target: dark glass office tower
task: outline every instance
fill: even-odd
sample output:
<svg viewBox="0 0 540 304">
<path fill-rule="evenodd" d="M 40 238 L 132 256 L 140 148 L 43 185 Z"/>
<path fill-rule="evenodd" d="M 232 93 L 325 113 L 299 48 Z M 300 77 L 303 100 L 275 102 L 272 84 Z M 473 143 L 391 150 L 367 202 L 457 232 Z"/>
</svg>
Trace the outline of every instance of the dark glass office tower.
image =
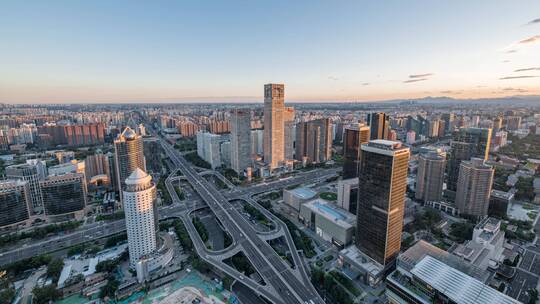
<svg viewBox="0 0 540 304">
<path fill-rule="evenodd" d="M 364 253 L 380 264 L 385 265 L 393 262 L 400 250 L 407 176 L 409 155 L 409 149 L 402 146 L 401 142 L 384 140 L 374 140 L 361 146 L 361 166 L 359 178 L 359 183 L 357 215 L 357 230 L 356 239 L 357 247 Z"/>
<path fill-rule="evenodd" d="M 362 124 L 358 124 L 345 127 L 343 134 L 343 155 L 344 159 L 343 172 L 343 179 L 348 179 L 358 177 L 361 150 L 360 149 L 361 144 L 367 143 L 370 139 L 370 128 Z"/>
<path fill-rule="evenodd" d="M 368 125 L 370 128 L 370 140 L 379 139 L 388 139 L 388 135 L 390 128 L 389 117 L 385 113 L 379 112 L 381 113 L 372 113 L 368 114 L 367 121 Z"/>
<path fill-rule="evenodd" d="M 455 192 L 457 189 L 457 185 L 460 165 L 462 161 L 469 161 L 472 157 L 479 158 L 486 160 L 488 159 L 489 149 L 491 142 L 491 136 L 492 130 L 489 128 L 461 128 L 453 132 L 453 138 L 451 144 L 451 150 L 448 162 L 448 169 L 447 190 Z"/>
</svg>

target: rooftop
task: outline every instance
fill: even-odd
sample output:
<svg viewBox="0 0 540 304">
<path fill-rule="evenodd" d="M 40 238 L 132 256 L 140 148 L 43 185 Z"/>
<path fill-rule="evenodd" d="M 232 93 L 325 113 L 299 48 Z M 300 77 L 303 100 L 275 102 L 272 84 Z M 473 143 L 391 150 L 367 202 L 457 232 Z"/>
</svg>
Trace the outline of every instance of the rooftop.
<svg viewBox="0 0 540 304">
<path fill-rule="evenodd" d="M 454 302 L 459 303 L 483 304 L 484 303 L 520 303 L 520 302 L 490 287 L 478 280 L 434 258 L 430 256 L 425 256 L 410 272 L 422 281 L 441 292 Z"/>
<path fill-rule="evenodd" d="M 498 190 L 492 190 L 491 195 L 492 196 L 496 198 L 507 200 L 511 200 L 514 196 L 514 194 L 510 192 L 506 192 Z"/>
<path fill-rule="evenodd" d="M 463 260 L 459 257 L 451 254 L 450 253 L 432 245 L 426 241 L 420 240 L 414 245 L 398 257 L 398 266 L 406 271 L 410 271 L 421 261 L 427 256 L 429 256 L 445 263 L 479 280 L 484 282 L 488 279 L 490 274 L 486 271 L 470 263 Z"/>
<path fill-rule="evenodd" d="M 315 199 L 303 205 L 316 213 L 341 226 L 345 228 L 349 228 L 353 226 L 357 218 L 352 214 L 343 209 L 341 209 L 326 201 L 321 199 Z"/>
<path fill-rule="evenodd" d="M 303 187 L 299 187 L 291 190 L 286 190 L 288 191 L 294 195 L 302 199 L 309 199 L 315 197 L 317 194 L 317 192 L 311 189 Z"/>
</svg>

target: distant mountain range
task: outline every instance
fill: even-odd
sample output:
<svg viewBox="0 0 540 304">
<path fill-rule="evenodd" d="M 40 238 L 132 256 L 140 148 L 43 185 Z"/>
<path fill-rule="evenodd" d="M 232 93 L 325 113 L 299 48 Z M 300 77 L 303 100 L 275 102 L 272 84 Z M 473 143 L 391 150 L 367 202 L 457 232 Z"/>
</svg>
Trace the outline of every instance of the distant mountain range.
<svg viewBox="0 0 540 304">
<path fill-rule="evenodd" d="M 506 104 L 509 102 L 521 104 L 540 104 L 540 95 L 516 95 L 512 96 L 493 98 L 462 99 L 460 99 L 444 96 L 435 97 L 429 96 L 417 99 L 399 99 L 378 101 L 381 103 L 394 103 L 413 102 L 423 104 L 432 104 L 430 103 L 439 104 L 461 104 L 465 103 L 469 104 L 474 103 L 489 103 Z"/>
</svg>

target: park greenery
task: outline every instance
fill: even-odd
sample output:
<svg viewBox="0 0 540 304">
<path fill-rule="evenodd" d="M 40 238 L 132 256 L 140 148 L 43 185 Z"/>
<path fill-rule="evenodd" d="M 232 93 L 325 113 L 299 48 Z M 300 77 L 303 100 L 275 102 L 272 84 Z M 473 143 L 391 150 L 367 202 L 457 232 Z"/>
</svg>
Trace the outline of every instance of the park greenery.
<svg viewBox="0 0 540 304">
<path fill-rule="evenodd" d="M 33 296 L 32 301 L 33 303 L 40 304 L 50 303 L 55 301 L 61 297 L 61 292 L 56 289 L 56 285 L 54 284 L 50 284 L 42 287 L 34 287 L 32 291 Z"/>
<path fill-rule="evenodd" d="M 322 192 L 320 195 L 321 198 L 328 201 L 336 201 L 337 199 L 337 195 L 336 193 L 328 192 Z"/>
<path fill-rule="evenodd" d="M 48 264 L 53 259 L 47 255 L 41 255 L 25 259 L 6 265 L 2 266 L 2 270 L 6 270 L 9 275 L 16 275 L 23 272 L 31 269 L 35 269 Z"/>
<path fill-rule="evenodd" d="M 165 185 L 165 180 L 160 178 L 157 184 L 157 188 L 161 195 L 162 203 L 164 205 L 168 205 L 172 204 L 172 199 Z"/>
<path fill-rule="evenodd" d="M 349 292 L 344 285 L 338 283 L 335 277 L 330 273 L 326 273 L 320 269 L 314 268 L 311 275 L 311 280 L 314 285 L 319 291 L 322 295 L 329 298 L 332 303 L 349 304 L 355 303 L 349 294 Z"/>
<path fill-rule="evenodd" d="M 125 214 L 123 211 L 119 211 L 117 212 L 105 214 L 100 214 L 96 216 L 95 220 L 98 221 L 111 221 L 123 219 L 125 218 Z"/>
<path fill-rule="evenodd" d="M 497 153 L 503 154 L 521 159 L 534 158 L 540 158 L 540 135 L 532 134 L 532 133 L 523 138 L 520 138 L 516 136 L 509 135 L 508 140 L 512 142 L 512 143 L 499 149 Z"/>
<path fill-rule="evenodd" d="M 207 242 L 209 237 L 208 232 L 206 228 L 202 222 L 201 222 L 199 217 L 193 217 L 192 220 L 192 222 L 200 236 L 203 242 Z"/>
<path fill-rule="evenodd" d="M 184 154 L 185 159 L 192 163 L 195 166 L 207 169 L 211 169 L 211 165 L 203 159 L 196 153 L 198 152 L 192 152 L 185 155 Z"/>
<path fill-rule="evenodd" d="M 55 284 L 57 283 L 60 276 L 62 270 L 64 266 L 63 259 L 59 258 L 54 258 L 48 263 L 47 268 L 47 276 L 50 277 Z"/>
<path fill-rule="evenodd" d="M 493 189 L 506 192 L 510 190 L 511 187 L 506 184 L 509 175 L 513 174 L 513 170 L 507 169 L 505 169 L 501 167 L 497 167 L 494 172 L 493 187 Z"/>
<path fill-rule="evenodd" d="M 178 139 L 176 143 L 175 142 L 175 147 L 178 151 L 182 152 L 196 150 L 197 148 L 197 143 L 195 138 L 190 138 L 185 137 Z"/>
<path fill-rule="evenodd" d="M 235 255 L 231 258 L 231 263 L 238 271 L 243 273 L 248 276 L 254 273 L 255 271 L 246 256 L 240 253 Z"/>
<path fill-rule="evenodd" d="M 461 243 L 467 240 L 471 240 L 474 228 L 474 225 L 470 223 L 466 222 L 455 222 L 457 223 L 452 223 L 450 226 L 450 237 L 455 241 L 459 243 Z"/>
<path fill-rule="evenodd" d="M 243 209 L 244 211 L 250 215 L 253 219 L 262 224 L 266 226 L 270 226 L 270 224 L 268 220 L 264 214 L 259 210 L 255 207 L 247 203 L 245 203 Z"/>
<path fill-rule="evenodd" d="M 534 177 L 519 177 L 519 178 L 515 186 L 515 187 L 517 191 L 515 194 L 515 199 L 525 201 L 533 201 L 535 197 L 534 189 L 533 185 Z"/>
<path fill-rule="evenodd" d="M 11 304 L 15 297 L 15 289 L 11 287 L 3 289 L 0 292 L 0 304 Z"/>
</svg>

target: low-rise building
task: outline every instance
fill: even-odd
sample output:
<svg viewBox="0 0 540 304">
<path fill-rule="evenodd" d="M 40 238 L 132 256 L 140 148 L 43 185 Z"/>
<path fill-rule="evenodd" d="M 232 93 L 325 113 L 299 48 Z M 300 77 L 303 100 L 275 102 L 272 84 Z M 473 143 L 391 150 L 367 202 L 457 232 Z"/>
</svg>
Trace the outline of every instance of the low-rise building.
<svg viewBox="0 0 540 304">
<path fill-rule="evenodd" d="M 356 216 L 322 199 L 315 199 L 301 205 L 300 210 L 299 218 L 302 223 L 316 231 L 317 235 L 341 248 L 351 243 L 355 228 Z"/>
<path fill-rule="evenodd" d="M 356 214 L 356 208 L 358 198 L 358 194 L 359 178 L 351 178 L 349 179 L 339 180 L 337 186 L 337 203 L 339 207 L 345 209 L 351 213 Z"/>
<path fill-rule="evenodd" d="M 396 270 L 391 273 L 386 279 L 387 283 L 386 294 L 390 303 L 420 303 L 424 304 L 433 303 L 474 303 L 478 304 L 501 303 L 516 304 L 520 302 L 490 287 L 486 283 L 490 277 L 489 273 L 424 241 L 420 241 L 398 257 Z"/>
<path fill-rule="evenodd" d="M 283 189 L 283 196 L 284 202 L 295 210 L 300 212 L 300 205 L 314 198 L 318 194 L 315 191 L 304 187 L 292 189 Z"/>
<path fill-rule="evenodd" d="M 504 231 L 500 230 L 501 221 L 494 218 L 488 217 L 476 225 L 473 231 L 473 235 L 472 239 L 463 244 L 459 244 L 450 248 L 449 252 L 469 262 L 482 269 L 490 268 L 495 269 L 504 259 L 503 250 L 504 252 Z"/>
<path fill-rule="evenodd" d="M 489 206 L 488 211 L 488 215 L 499 218 L 504 218 L 507 214 L 508 206 L 512 201 L 515 193 L 510 192 L 506 192 L 498 190 L 492 190 L 491 192 Z"/>
</svg>

